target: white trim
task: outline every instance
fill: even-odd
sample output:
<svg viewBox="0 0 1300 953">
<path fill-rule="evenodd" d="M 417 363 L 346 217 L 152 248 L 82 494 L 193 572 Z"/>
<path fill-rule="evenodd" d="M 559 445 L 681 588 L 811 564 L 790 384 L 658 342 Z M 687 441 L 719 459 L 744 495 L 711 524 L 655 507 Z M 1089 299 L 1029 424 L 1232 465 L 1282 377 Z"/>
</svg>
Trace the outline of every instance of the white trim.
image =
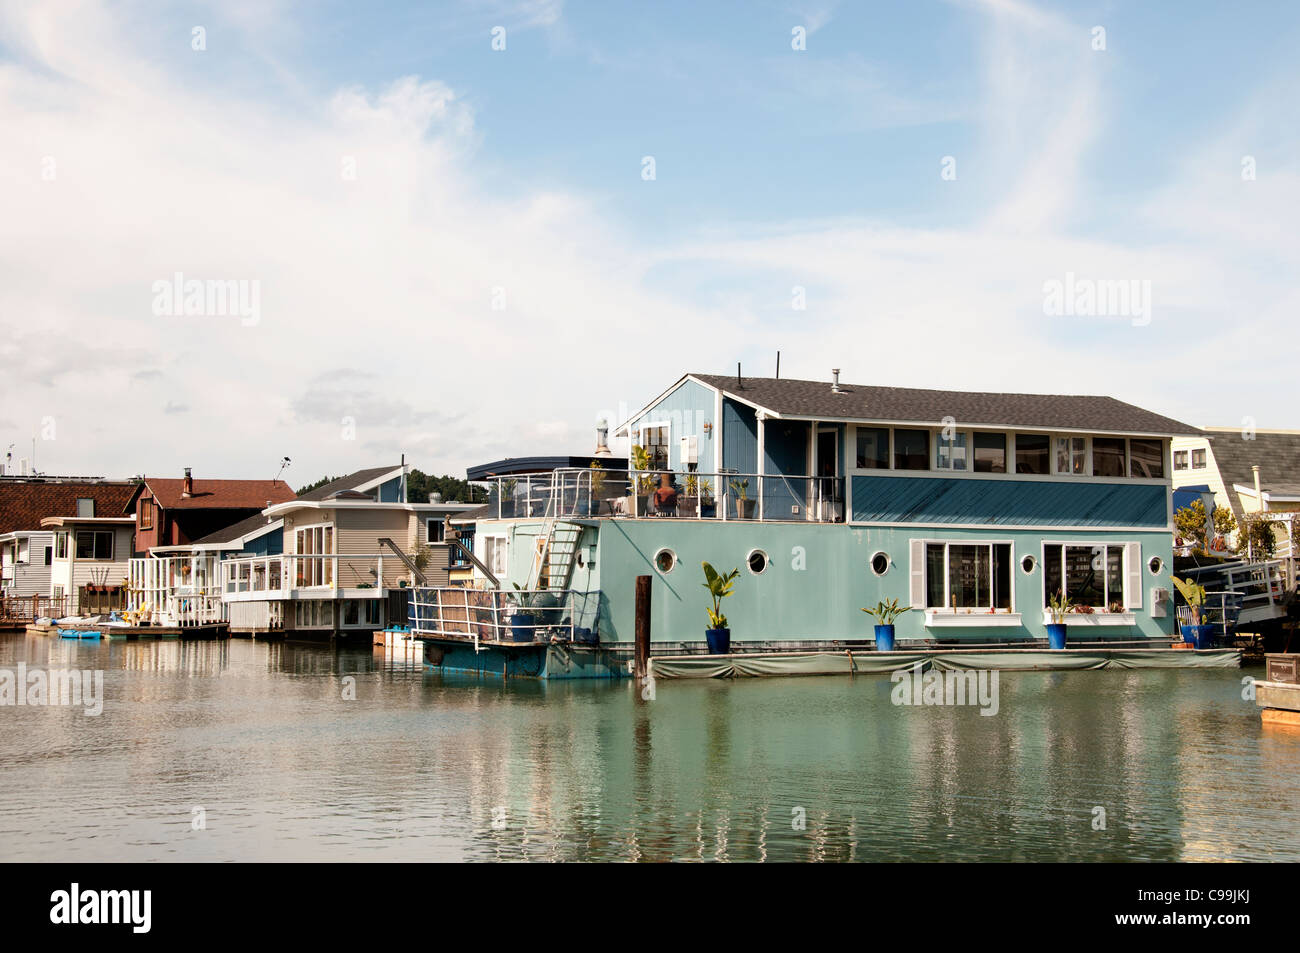
<svg viewBox="0 0 1300 953">
<path fill-rule="evenodd" d="M 746 567 L 750 574 L 756 576 L 760 576 L 765 574 L 771 566 L 771 558 L 767 551 L 759 547 L 755 547 L 748 552 L 745 558 Z M 764 568 L 758 572 L 754 572 L 749 561 L 755 553 L 761 553 L 764 558 Z"/>
<path fill-rule="evenodd" d="M 1141 533 L 1163 534 L 1173 531 L 1173 525 L 1128 527 L 1120 526 L 1067 526 L 1036 524 L 968 523 L 940 523 L 913 521 L 909 522 L 893 521 L 859 521 L 849 520 L 845 525 L 865 527 L 906 528 L 919 529 L 1021 531 L 1032 532 L 1072 532 Z"/>
<path fill-rule="evenodd" d="M 1045 538 L 1040 540 L 1039 566 L 1042 570 L 1040 587 L 1042 604 L 1046 618 L 1050 613 L 1046 588 L 1047 579 L 1045 549 L 1049 545 L 1062 547 L 1061 580 L 1067 594 L 1065 559 L 1067 547 L 1095 549 L 1099 547 L 1117 546 L 1121 552 L 1121 589 L 1117 600 L 1109 590 L 1108 567 L 1103 565 L 1102 578 L 1105 589 L 1105 604 L 1104 608 L 1108 609 L 1111 603 L 1117 601 L 1126 607 L 1126 613 L 1113 614 L 1108 612 L 1092 613 L 1098 615 L 1122 615 L 1127 613 L 1128 603 L 1128 580 L 1130 547 L 1136 542 L 1132 540 L 1068 540 Z M 1067 613 L 1068 616 L 1079 613 Z M 1108 558 L 1108 554 L 1102 558 Z"/>
<path fill-rule="evenodd" d="M 631 426 L 636 423 L 650 411 L 655 406 L 679 388 L 684 383 L 689 380 L 718 395 L 718 403 L 720 403 L 722 393 L 720 389 L 690 374 L 685 374 L 654 398 L 611 430 L 611 437 L 631 436 Z M 720 426 L 720 419 L 715 422 L 715 427 Z"/>
<path fill-rule="evenodd" d="M 672 572 L 678 565 L 679 559 L 675 551 L 669 547 L 665 546 L 659 548 L 655 553 L 652 559 L 652 564 L 657 572 L 661 575 L 665 576 Z M 659 555 L 666 553 L 672 558 L 672 565 L 667 569 L 662 569 L 658 564 Z"/>
<path fill-rule="evenodd" d="M 949 606 L 948 601 L 951 596 L 949 547 L 953 545 L 965 545 L 986 546 L 990 548 L 989 598 L 992 605 L 995 584 L 992 546 L 1005 545 L 1009 547 L 1008 592 L 1011 614 L 1017 614 L 1016 597 L 1015 570 L 1018 566 L 1014 539 L 963 539 L 920 537 L 910 541 L 921 544 L 921 581 L 923 589 L 923 602 L 929 598 L 927 545 L 944 545 L 944 605 L 940 607 L 925 606 L 927 613 L 936 609 L 945 614 L 966 614 L 964 608 L 959 610 Z M 996 613 L 983 613 L 987 615 L 996 615 Z M 971 607 L 978 610 L 982 607 Z"/>
<path fill-rule="evenodd" d="M 1136 624 L 1136 613 L 1127 611 L 1120 613 L 1101 612 L 1087 613 L 1067 612 L 1064 617 L 1064 624 L 1068 626 L 1132 626 Z M 1052 624 L 1051 609 L 1043 608 L 1043 625 Z"/>
<path fill-rule="evenodd" d="M 982 609 L 973 610 L 969 612 L 952 610 L 926 609 L 924 625 L 928 628 L 933 627 L 1020 627 L 1022 623 L 1022 615 L 1017 612 L 999 612 L 992 613 Z"/>
</svg>

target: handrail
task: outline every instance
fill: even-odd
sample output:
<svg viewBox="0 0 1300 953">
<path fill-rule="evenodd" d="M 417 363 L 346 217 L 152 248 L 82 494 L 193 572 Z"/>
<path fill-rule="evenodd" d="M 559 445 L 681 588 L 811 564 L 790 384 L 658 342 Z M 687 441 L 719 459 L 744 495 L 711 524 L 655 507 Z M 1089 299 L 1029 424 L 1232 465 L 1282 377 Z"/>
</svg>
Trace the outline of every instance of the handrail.
<svg viewBox="0 0 1300 953">
<path fill-rule="evenodd" d="M 417 567 L 412 559 L 397 546 L 391 538 L 385 537 L 377 539 L 379 544 L 388 547 L 411 572 L 416 578 L 419 585 L 424 585 L 428 582 L 424 572 Z"/>
</svg>

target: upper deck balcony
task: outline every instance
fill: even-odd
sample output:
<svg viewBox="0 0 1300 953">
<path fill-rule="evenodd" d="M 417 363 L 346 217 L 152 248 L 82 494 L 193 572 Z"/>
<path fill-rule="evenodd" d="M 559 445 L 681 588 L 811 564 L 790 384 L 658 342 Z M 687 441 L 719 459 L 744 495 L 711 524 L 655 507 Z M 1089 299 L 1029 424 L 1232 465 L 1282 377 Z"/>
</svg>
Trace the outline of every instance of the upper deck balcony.
<svg viewBox="0 0 1300 953">
<path fill-rule="evenodd" d="M 800 522 L 844 522 L 844 480 L 839 477 L 725 472 L 719 473 L 649 470 L 559 469 L 550 473 L 497 478 L 491 481 L 488 518 L 503 519 L 645 518 L 731 521 Z"/>
</svg>

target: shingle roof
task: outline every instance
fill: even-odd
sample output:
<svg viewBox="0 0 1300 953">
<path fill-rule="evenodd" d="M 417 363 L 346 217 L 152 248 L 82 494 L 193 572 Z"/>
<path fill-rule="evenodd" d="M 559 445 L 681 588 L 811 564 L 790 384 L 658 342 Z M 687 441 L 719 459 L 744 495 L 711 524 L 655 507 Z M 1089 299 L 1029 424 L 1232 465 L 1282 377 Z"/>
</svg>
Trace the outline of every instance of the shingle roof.
<svg viewBox="0 0 1300 953">
<path fill-rule="evenodd" d="M 296 498 L 305 501 L 319 501 L 324 500 L 334 493 L 345 490 L 350 490 L 363 485 L 394 471 L 400 470 L 400 465 L 380 467 L 364 469 L 334 480 L 303 494 Z"/>
<path fill-rule="evenodd" d="M 266 516 L 258 513 L 194 541 L 193 546 L 214 546 L 236 541 L 249 534 L 261 529 L 265 529 L 270 525 Z"/>
<path fill-rule="evenodd" d="M 132 498 L 136 484 L 129 482 L 49 482 L 14 480 L 0 480 L 0 533 L 41 529 L 41 519 L 53 516 L 75 517 L 77 513 L 76 502 L 79 497 L 95 499 L 95 516 L 119 516 Z"/>
<path fill-rule="evenodd" d="M 1267 490 L 1281 493 L 1285 491 L 1280 487 L 1300 481 L 1300 433 L 1280 433 L 1256 432 L 1251 439 L 1245 439 L 1240 428 L 1217 428 L 1208 432 L 1216 465 L 1225 485 L 1242 484 L 1253 488 L 1254 480 L 1252 465 L 1260 465 L 1261 485 Z"/>
<path fill-rule="evenodd" d="M 1106 396 L 1089 396 L 970 392 L 840 384 L 841 393 L 832 393 L 830 382 L 767 378 L 741 378 L 739 388 L 735 376 L 691 374 L 695 378 L 729 394 L 777 413 L 786 415 L 871 421 L 900 421 L 935 424 L 950 416 L 963 426 L 978 425 L 1141 434 L 1200 435 L 1200 429 Z"/>
<path fill-rule="evenodd" d="M 263 509 L 269 502 L 273 504 L 295 499 L 295 492 L 281 480 L 249 480 L 193 479 L 193 496 L 183 497 L 184 479 L 146 477 L 144 482 L 159 505 L 166 509 Z"/>
</svg>

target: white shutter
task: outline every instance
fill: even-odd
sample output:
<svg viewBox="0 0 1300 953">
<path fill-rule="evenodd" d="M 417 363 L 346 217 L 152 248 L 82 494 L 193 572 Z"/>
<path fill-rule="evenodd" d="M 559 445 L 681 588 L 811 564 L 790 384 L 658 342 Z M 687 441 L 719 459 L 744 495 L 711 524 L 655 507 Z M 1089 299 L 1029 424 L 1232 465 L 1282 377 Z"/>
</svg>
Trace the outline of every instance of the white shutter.
<svg viewBox="0 0 1300 953">
<path fill-rule="evenodd" d="M 925 609 L 925 545 L 923 540 L 910 540 L 910 606 L 914 609 Z"/>
<path fill-rule="evenodd" d="M 1125 597 L 1124 604 L 1126 609 L 1141 609 L 1142 605 L 1142 584 L 1143 586 L 1141 545 L 1138 541 L 1125 544 Z"/>
</svg>

